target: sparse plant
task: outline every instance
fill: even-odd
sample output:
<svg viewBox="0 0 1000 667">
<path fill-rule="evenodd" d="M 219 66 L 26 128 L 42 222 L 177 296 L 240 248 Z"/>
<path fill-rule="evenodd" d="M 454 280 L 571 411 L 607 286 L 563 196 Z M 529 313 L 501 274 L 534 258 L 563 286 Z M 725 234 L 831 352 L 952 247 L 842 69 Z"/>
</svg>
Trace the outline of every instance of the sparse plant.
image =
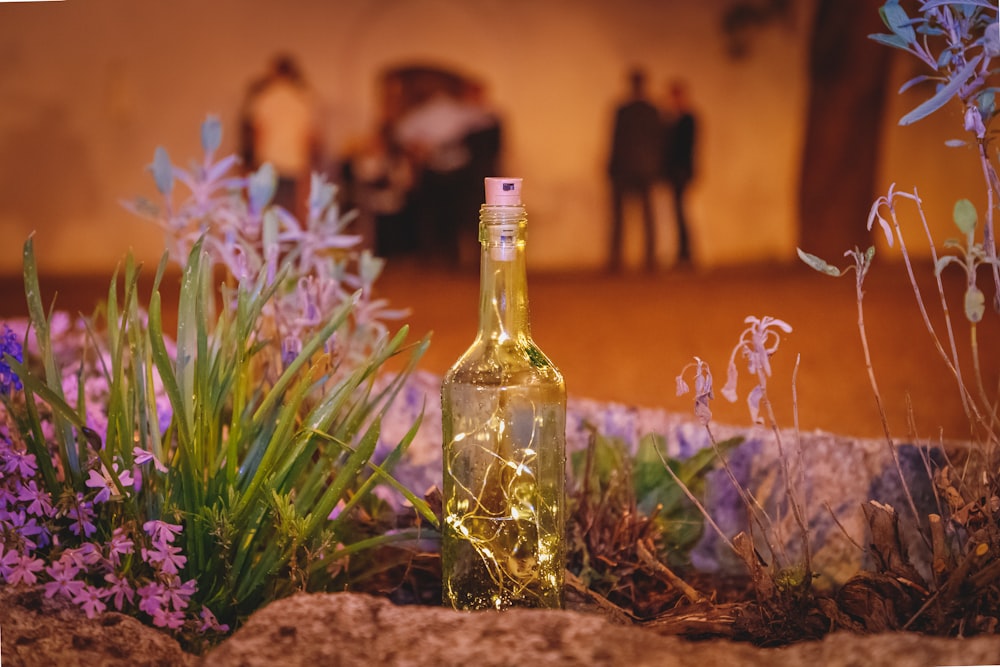
<svg viewBox="0 0 1000 667">
<path fill-rule="evenodd" d="M 870 230 L 877 222 L 890 246 L 897 244 L 924 324 L 946 372 L 960 398 L 969 422 L 969 443 L 953 446 L 937 443 L 946 460 L 940 467 L 924 461 L 934 481 L 940 512 L 923 516 L 917 509 L 896 455 L 896 442 L 886 416 L 868 344 L 864 320 L 863 285 L 874 256 L 874 249 L 847 251 L 854 264 L 840 268 L 799 249 L 801 259 L 816 270 L 836 277 L 855 271 L 859 327 L 869 380 L 881 418 L 885 440 L 893 455 L 910 508 L 932 555 L 932 582 L 926 585 L 887 535 L 897 531 L 895 509 L 874 503 L 866 509 L 874 535 L 876 561 L 881 571 L 909 584 L 903 596 L 919 602 L 915 610 L 911 604 L 899 604 L 899 613 L 910 612 L 905 618 L 887 618 L 888 627 L 917 628 L 946 634 L 988 631 L 996 628 L 997 599 L 1000 594 L 1000 564 L 995 555 L 1000 542 L 1000 480 L 996 472 L 1000 454 L 1000 387 L 992 388 L 981 364 L 983 343 L 978 336 L 980 324 L 989 314 L 988 299 L 978 283 L 983 272 L 993 284 L 993 316 L 1000 307 L 1000 262 L 997 257 L 994 220 L 1000 188 L 994 135 L 990 128 L 997 115 L 994 59 L 1000 55 L 1000 27 L 997 4 L 980 0 L 965 2 L 922 0 L 912 17 L 898 0 L 888 0 L 879 11 L 890 33 L 871 36 L 875 41 L 914 55 L 930 70 L 905 83 L 902 91 L 926 82 L 934 83 L 934 94 L 900 119 L 901 126 L 916 122 L 955 101 L 962 106 L 963 129 L 971 138 L 947 141 L 949 147 L 973 146 L 980 166 L 988 205 L 981 225 L 975 206 L 966 197 L 956 201 L 952 218 L 962 237 L 939 244 L 933 236 L 917 190 L 901 191 L 893 184 L 886 195 L 875 200 L 867 222 Z M 921 229 L 929 242 L 936 293 L 927 299 L 920 288 L 915 261 L 908 249 L 899 204 L 912 203 Z M 960 328 L 956 325 L 942 277 L 944 270 L 962 270 L 965 284 L 960 310 L 968 325 L 968 370 L 960 349 Z M 944 324 L 935 324 L 930 311 L 935 300 Z"/>
</svg>

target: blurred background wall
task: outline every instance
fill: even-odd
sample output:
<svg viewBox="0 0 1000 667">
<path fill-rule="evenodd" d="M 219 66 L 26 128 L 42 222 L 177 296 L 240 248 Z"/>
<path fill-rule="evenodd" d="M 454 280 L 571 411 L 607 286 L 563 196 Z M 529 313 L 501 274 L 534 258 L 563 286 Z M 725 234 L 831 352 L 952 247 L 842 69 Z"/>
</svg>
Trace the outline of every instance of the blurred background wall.
<svg viewBox="0 0 1000 667">
<path fill-rule="evenodd" d="M 409 63 L 435 64 L 482 80 L 504 120 L 506 172 L 525 177 L 525 197 L 532 223 L 531 267 L 564 270 L 598 268 L 605 262 L 609 219 L 606 161 L 613 108 L 626 92 L 626 70 L 637 63 L 648 68 L 653 96 L 662 97 L 670 77 L 686 78 L 699 116 L 698 175 L 689 199 L 696 261 L 702 266 L 791 261 L 811 214 L 798 212 L 810 94 L 810 52 L 820 0 L 504 0 L 234 0 L 151 2 L 128 0 L 66 0 L 62 2 L 0 4 L 0 273 L 19 272 L 21 243 L 33 231 L 42 272 L 78 273 L 110 270 L 132 248 L 140 258 L 155 262 L 163 249 L 161 232 L 122 209 L 120 199 L 155 194 L 147 167 L 158 144 L 167 147 L 178 165 L 198 156 L 198 126 L 208 112 L 219 115 L 225 126 L 224 149 L 236 151 L 238 108 L 250 81 L 260 75 L 275 51 L 294 52 L 321 101 L 324 154 L 332 166 L 375 123 L 378 74 L 386 68 Z M 919 87 L 897 97 L 898 84 L 917 73 L 909 60 L 890 60 L 885 110 L 872 109 L 877 127 L 876 187 L 883 193 L 891 181 L 908 190 L 918 185 L 934 227 L 947 237 L 953 200 L 982 191 L 974 161 L 942 146 L 960 127 L 955 108 L 908 128 L 898 128 L 895 120 L 929 94 Z M 668 192 L 657 199 L 664 258 L 672 257 L 673 236 Z M 828 177 L 829 199 L 837 200 L 841 176 L 852 171 L 851 153 Z M 638 257 L 638 219 L 629 226 L 633 255 Z M 858 0 L 864 12 L 877 20 L 877 1 Z M 861 229 L 865 212 L 836 223 Z M 850 117 L 837 131 L 850 133 Z M 870 33 L 870 20 L 857 33 Z"/>
</svg>

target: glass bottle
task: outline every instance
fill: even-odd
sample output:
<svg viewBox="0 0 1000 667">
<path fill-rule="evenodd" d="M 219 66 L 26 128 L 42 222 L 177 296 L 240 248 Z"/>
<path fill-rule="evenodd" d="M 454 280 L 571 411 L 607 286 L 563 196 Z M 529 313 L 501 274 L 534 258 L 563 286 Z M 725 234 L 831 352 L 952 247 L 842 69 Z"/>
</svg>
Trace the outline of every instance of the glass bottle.
<svg viewBox="0 0 1000 667">
<path fill-rule="evenodd" d="M 477 339 L 445 375 L 442 387 L 443 427 L 443 508 L 442 563 L 444 601 L 457 609 L 501 609 L 515 607 L 561 608 L 565 561 L 565 384 L 559 371 L 532 341 L 529 328 L 525 251 L 526 214 L 521 202 L 521 178 L 486 178 L 486 202 L 480 209 L 481 274 L 480 319 Z"/>
</svg>

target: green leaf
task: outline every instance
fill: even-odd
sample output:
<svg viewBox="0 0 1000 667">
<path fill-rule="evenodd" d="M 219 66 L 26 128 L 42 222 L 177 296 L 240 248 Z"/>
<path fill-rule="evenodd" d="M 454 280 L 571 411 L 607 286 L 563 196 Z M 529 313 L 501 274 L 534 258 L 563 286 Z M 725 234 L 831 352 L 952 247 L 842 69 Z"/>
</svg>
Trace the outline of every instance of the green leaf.
<svg viewBox="0 0 1000 667">
<path fill-rule="evenodd" d="M 842 276 L 844 271 L 830 264 L 824 260 L 814 255 L 805 252 L 797 247 L 797 252 L 800 259 L 810 267 L 822 273 L 836 277 Z"/>
<path fill-rule="evenodd" d="M 965 292 L 964 306 L 967 319 L 973 323 L 977 323 L 981 321 L 985 312 L 985 296 L 981 290 L 975 285 L 970 285 Z"/>
<path fill-rule="evenodd" d="M 956 201 L 953 210 L 953 219 L 956 225 L 964 234 L 969 235 L 974 232 L 978 219 L 977 210 L 970 200 L 964 198 Z"/>
</svg>

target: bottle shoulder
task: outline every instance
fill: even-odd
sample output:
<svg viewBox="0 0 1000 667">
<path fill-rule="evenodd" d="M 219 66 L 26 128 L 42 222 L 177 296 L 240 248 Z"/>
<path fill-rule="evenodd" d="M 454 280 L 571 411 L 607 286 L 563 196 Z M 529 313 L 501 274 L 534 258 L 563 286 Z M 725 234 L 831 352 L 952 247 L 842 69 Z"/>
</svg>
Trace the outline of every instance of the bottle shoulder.
<svg viewBox="0 0 1000 667">
<path fill-rule="evenodd" d="M 530 338 L 519 340 L 498 341 L 487 339 L 477 339 L 447 372 L 444 378 L 445 383 L 455 382 L 473 384 L 501 385 L 510 384 L 556 384 L 562 386 L 564 382 L 561 372 Z"/>
</svg>

